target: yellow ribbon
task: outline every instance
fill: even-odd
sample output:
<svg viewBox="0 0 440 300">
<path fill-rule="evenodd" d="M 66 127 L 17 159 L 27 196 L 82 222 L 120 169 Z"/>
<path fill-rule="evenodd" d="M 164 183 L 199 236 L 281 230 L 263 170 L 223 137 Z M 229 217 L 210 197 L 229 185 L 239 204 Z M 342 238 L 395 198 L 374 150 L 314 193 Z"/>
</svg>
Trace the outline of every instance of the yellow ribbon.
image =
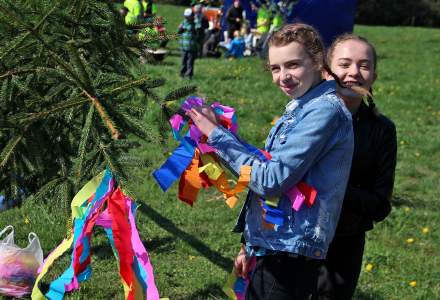
<svg viewBox="0 0 440 300">
<path fill-rule="evenodd" d="M 46 298 L 40 290 L 38 286 L 39 283 L 42 278 L 47 272 L 49 268 L 58 257 L 59 257 L 66 251 L 71 247 L 73 240 L 73 236 L 72 236 L 68 239 L 64 239 L 62 243 L 47 257 L 40 272 L 35 281 L 32 292 L 31 297 L 32 300 L 45 300 Z"/>
<path fill-rule="evenodd" d="M 82 187 L 80 191 L 76 194 L 71 203 L 72 215 L 72 219 L 78 217 L 82 218 L 86 209 L 86 207 L 82 207 L 82 204 L 93 195 L 96 191 L 104 175 L 105 171 L 102 171 L 102 172 L 90 180 L 87 184 Z"/>
<path fill-rule="evenodd" d="M 280 198 L 268 198 L 270 199 L 265 199 L 265 203 L 268 205 L 272 206 L 273 207 L 278 207 L 279 199 Z"/>
<path fill-rule="evenodd" d="M 205 173 L 210 179 L 217 180 L 223 172 L 224 172 L 222 167 L 215 160 L 211 155 L 207 155 L 205 154 L 200 156 L 203 164 L 203 166 L 198 168 L 199 172 L 200 173 L 205 172 Z"/>
</svg>

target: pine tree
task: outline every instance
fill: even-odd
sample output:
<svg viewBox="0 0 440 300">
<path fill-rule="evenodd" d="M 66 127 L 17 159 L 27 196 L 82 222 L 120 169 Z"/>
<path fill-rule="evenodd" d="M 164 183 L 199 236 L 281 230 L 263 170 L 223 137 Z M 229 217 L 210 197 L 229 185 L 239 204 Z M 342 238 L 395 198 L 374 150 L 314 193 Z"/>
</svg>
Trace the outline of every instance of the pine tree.
<svg viewBox="0 0 440 300">
<path fill-rule="evenodd" d="M 134 35 L 128 35 L 122 19 L 114 7 L 114 1 L 72 0 L 45 1 L 41 0 L 0 0 L 0 194 L 4 194 L 7 199 L 27 199 L 35 201 L 53 199 L 67 205 L 84 182 L 108 166 L 122 185 L 126 180 L 133 166 L 144 166 L 149 158 L 132 156 L 128 150 L 139 145 L 128 136 L 135 136 L 153 143 L 158 139 L 152 124 L 144 124 L 143 119 L 147 100 L 152 100 L 163 108 L 165 101 L 174 100 L 194 91 L 194 87 L 186 87 L 173 91 L 163 101 L 153 90 L 166 82 L 162 79 L 152 78 L 138 67 L 140 56 L 147 43 L 154 42 L 154 38 L 145 38 L 141 40 Z M 134 100 L 139 93 L 144 103 Z"/>
</svg>

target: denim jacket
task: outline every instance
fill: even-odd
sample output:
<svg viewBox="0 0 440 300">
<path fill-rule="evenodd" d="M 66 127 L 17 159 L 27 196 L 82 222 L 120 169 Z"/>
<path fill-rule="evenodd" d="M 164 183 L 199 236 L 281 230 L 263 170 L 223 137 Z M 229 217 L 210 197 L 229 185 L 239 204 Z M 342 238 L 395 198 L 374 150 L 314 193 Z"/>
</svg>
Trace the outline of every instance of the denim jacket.
<svg viewBox="0 0 440 300">
<path fill-rule="evenodd" d="M 333 238 L 338 220 L 349 174 L 353 151 L 353 133 L 351 115 L 344 105 L 341 99 L 335 95 L 335 81 L 324 81 L 299 98 L 289 102 L 284 113 L 271 130 L 266 141 L 265 149 L 273 157 L 268 161 L 262 161 L 254 154 L 250 153 L 237 137 L 221 126 L 216 127 L 208 138 L 208 143 L 216 149 L 216 153 L 233 172 L 238 174 L 242 165 L 248 165 L 252 167 L 246 211 L 246 220 L 244 235 L 248 246 L 264 248 L 268 250 L 292 253 L 319 259 L 325 258 L 329 244 Z M 299 211 L 293 211 L 291 202 L 284 194 L 300 181 L 304 181 L 318 190 L 314 205 L 310 207 L 303 205 Z M 271 230 L 262 224 L 262 209 L 258 196 L 266 198 L 279 197 L 278 208 L 283 210 L 285 222 Z"/>
</svg>

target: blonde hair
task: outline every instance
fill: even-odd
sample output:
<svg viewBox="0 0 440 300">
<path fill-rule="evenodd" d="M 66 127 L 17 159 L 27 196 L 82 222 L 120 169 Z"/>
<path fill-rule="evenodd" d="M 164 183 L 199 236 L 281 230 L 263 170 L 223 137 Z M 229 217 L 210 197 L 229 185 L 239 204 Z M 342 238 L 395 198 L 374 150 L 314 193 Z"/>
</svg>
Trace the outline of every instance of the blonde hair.
<svg viewBox="0 0 440 300">
<path fill-rule="evenodd" d="M 269 47 L 273 46 L 280 47 L 285 46 L 293 42 L 296 42 L 302 45 L 317 67 L 321 70 L 324 66 L 324 48 L 322 40 L 318 32 L 311 26 L 306 24 L 300 23 L 295 23 L 293 24 L 287 24 L 283 26 L 269 37 L 268 44 Z"/>
</svg>

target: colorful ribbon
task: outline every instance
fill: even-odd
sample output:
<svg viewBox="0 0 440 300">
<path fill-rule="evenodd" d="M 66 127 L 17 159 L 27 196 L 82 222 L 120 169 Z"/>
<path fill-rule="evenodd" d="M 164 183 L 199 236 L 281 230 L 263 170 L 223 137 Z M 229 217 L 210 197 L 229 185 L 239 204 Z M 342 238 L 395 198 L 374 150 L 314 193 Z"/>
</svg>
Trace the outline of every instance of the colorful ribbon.
<svg viewBox="0 0 440 300">
<path fill-rule="evenodd" d="M 115 188 L 115 183 L 111 173 L 107 170 L 104 174 L 100 174 L 85 185 L 72 201 L 72 217 L 74 221 L 73 236 L 69 239 L 63 241 L 45 260 L 39 272 L 32 294 L 32 299 L 47 299 L 62 300 L 66 292 L 70 292 L 79 288 L 79 283 L 91 277 L 91 239 L 93 230 L 96 225 L 104 227 L 114 253 L 119 262 L 119 271 L 125 294 L 125 299 L 129 300 L 134 299 L 159 300 L 159 295 L 155 285 L 152 267 L 147 253 L 140 240 L 135 221 L 134 215 L 136 207 L 130 198 L 126 197 L 119 188 Z M 49 291 L 44 295 L 39 289 L 38 284 L 54 261 L 73 245 L 72 258 L 69 268 L 57 279 L 50 284 Z M 98 186 L 100 178 L 102 179 Z"/>
<path fill-rule="evenodd" d="M 248 261 L 249 267 L 249 271 L 248 275 L 244 278 L 240 276 L 237 276 L 234 268 L 229 275 L 225 284 L 223 288 L 223 292 L 227 295 L 229 299 L 234 300 L 244 300 L 248 286 L 249 285 L 253 270 L 255 269 L 256 260 L 256 256 L 251 256 Z"/>
<path fill-rule="evenodd" d="M 250 178 L 251 168 L 246 166 L 246 172 L 242 170 L 236 186 L 233 190 L 229 185 L 226 173 L 215 155 L 215 149 L 206 144 L 206 139 L 191 120 L 187 120 L 180 114 L 176 114 L 169 118 L 174 137 L 181 142 L 179 146 L 159 169 L 153 172 L 153 176 L 161 187 L 164 192 L 179 178 L 179 189 L 178 198 L 188 204 L 192 206 L 196 200 L 200 189 L 214 186 L 224 194 L 227 205 L 232 208 L 237 204 L 237 194 L 243 191 L 249 182 Z M 305 202 L 309 208 L 316 198 L 316 190 L 305 183 L 301 182 L 286 193 L 292 204 L 292 208 L 297 212 Z M 276 225 L 282 225 L 284 217 L 282 210 L 278 208 L 278 199 L 268 199 L 260 198 L 262 202 L 263 219 L 271 229 Z M 225 106 L 215 102 L 211 106 L 215 113 L 220 125 L 234 133 L 238 131 L 238 126 L 235 111 L 232 107 Z M 180 111 L 184 113 L 195 107 L 204 105 L 204 99 L 192 96 L 186 99 L 181 106 Z M 261 160 L 266 161 L 271 159 L 270 153 L 243 142 L 246 148 L 252 153 L 258 156 Z M 182 134 L 186 124 L 190 128 L 182 139 Z"/>
<path fill-rule="evenodd" d="M 223 167 L 214 154 L 215 149 L 206 144 L 206 139 L 197 127 L 193 124 L 191 120 L 186 121 L 184 117 L 179 114 L 175 114 L 170 118 L 170 122 L 175 139 L 182 142 L 179 146 L 166 161 L 161 167 L 153 172 L 153 176 L 165 192 L 179 177 L 179 189 L 178 198 L 189 205 L 193 205 L 197 198 L 199 190 L 202 188 L 215 187 L 224 194 L 226 204 L 230 207 L 234 207 L 237 202 L 237 194 L 243 191 L 246 187 L 250 179 L 250 167 L 246 166 L 242 169 L 240 176 L 235 187 L 231 189 L 227 177 Z M 238 128 L 234 109 L 214 102 L 211 106 L 215 113 L 220 124 L 235 134 Z M 196 97 L 190 97 L 185 100 L 181 106 L 180 111 L 184 113 L 195 107 L 204 105 L 204 100 Z M 184 138 L 182 138 L 185 125 L 188 125 L 188 130 Z"/>
</svg>

